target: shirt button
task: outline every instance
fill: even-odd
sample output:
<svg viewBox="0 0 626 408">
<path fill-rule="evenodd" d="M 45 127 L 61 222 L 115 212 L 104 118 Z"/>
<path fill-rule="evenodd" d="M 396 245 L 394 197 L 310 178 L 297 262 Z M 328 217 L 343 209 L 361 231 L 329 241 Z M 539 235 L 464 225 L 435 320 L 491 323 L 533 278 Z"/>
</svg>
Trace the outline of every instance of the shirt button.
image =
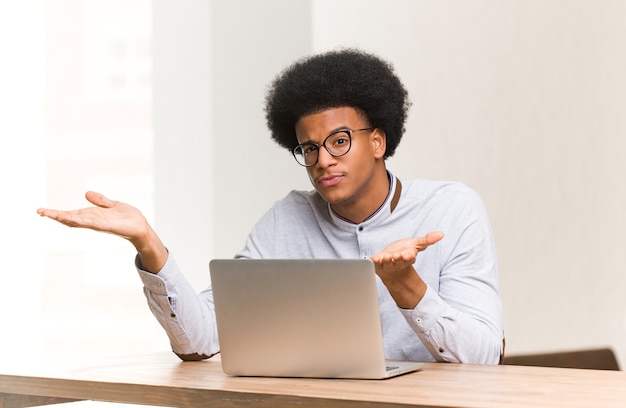
<svg viewBox="0 0 626 408">
<path fill-rule="evenodd" d="M 439 352 L 442 353 L 444 353 L 444 349 L 443 348 L 439 348 Z"/>
<path fill-rule="evenodd" d="M 358 229 L 359 231 L 363 231 L 364 227 L 363 226 L 359 226 Z"/>
<path fill-rule="evenodd" d="M 416 319 L 415 317 L 415 322 L 417 323 L 421 323 L 422 321 L 421 317 L 417 317 Z"/>
</svg>

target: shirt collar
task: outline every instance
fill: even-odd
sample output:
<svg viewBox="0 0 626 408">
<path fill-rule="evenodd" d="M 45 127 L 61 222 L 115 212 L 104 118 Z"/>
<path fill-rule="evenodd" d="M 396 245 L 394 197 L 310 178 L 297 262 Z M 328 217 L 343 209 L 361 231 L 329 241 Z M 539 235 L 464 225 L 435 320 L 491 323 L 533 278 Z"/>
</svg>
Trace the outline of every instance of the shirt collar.
<svg viewBox="0 0 626 408">
<path fill-rule="evenodd" d="M 402 187 L 399 179 L 396 178 L 391 172 L 387 171 L 387 174 L 390 182 L 387 196 L 379 208 L 364 220 L 361 224 L 366 223 L 373 219 L 386 208 L 389 208 L 389 213 L 393 212 L 399 201 Z M 329 211 L 333 220 L 334 220 L 336 224 L 343 223 L 354 226 L 356 224 L 351 221 L 344 218 L 334 212 L 329 203 L 328 205 Z"/>
</svg>

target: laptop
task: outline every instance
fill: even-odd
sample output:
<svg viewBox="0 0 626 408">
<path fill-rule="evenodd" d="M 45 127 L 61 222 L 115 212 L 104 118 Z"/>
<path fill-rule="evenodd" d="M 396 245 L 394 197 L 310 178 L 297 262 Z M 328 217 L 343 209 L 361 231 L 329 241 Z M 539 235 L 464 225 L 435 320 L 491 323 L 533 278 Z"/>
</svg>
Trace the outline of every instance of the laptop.
<svg viewBox="0 0 626 408">
<path fill-rule="evenodd" d="M 302 377 L 325 378 L 382 379 L 422 369 L 425 364 L 411 361 L 385 360 L 378 304 L 374 263 L 365 259 L 311 259 L 307 260 L 267 259 L 220 259 L 210 261 L 210 271 L 223 370 L 227 375 L 241 376 Z"/>
</svg>

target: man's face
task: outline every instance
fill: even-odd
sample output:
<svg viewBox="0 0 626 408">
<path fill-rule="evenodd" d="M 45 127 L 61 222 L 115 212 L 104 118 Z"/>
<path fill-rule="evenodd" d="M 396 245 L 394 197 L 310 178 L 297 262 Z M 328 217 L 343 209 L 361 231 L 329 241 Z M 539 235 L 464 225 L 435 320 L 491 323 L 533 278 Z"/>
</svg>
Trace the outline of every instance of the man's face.
<svg viewBox="0 0 626 408">
<path fill-rule="evenodd" d="M 350 107 L 339 107 L 301 117 L 297 122 L 295 128 L 297 139 L 300 144 L 313 143 L 319 146 L 317 163 L 307 168 L 308 174 L 312 184 L 319 194 L 337 210 L 336 206 L 346 206 L 355 207 L 366 201 L 372 192 L 380 193 L 380 174 L 374 178 L 376 172 L 385 171 L 383 159 L 386 145 L 384 132 L 378 129 L 368 129 L 370 125 L 364 115 L 354 108 Z M 322 145 L 328 136 L 340 130 L 361 130 L 351 132 L 351 143 L 349 151 L 344 155 L 337 157 L 333 156 Z M 382 186 L 385 195 L 388 186 Z M 346 143 L 345 137 L 338 143 Z"/>
</svg>

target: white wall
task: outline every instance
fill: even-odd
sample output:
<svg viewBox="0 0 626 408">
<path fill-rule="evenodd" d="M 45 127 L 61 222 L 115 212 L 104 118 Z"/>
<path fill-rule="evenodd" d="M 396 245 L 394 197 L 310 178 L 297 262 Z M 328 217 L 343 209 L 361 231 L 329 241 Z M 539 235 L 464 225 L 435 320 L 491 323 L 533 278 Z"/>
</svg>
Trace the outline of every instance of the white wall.
<svg viewBox="0 0 626 408">
<path fill-rule="evenodd" d="M 275 74 L 296 56 L 309 54 L 311 47 L 310 2 L 282 0 L 256 2 L 189 0 L 178 2 L 155 0 L 153 4 L 154 25 L 153 42 L 154 67 L 155 175 L 156 229 L 195 287 L 202 290 L 208 283 L 208 260 L 215 257 L 229 258 L 244 245 L 247 234 L 259 217 L 290 188 L 305 188 L 308 182 L 304 173 L 294 171 L 291 154 L 275 147 L 266 129 L 262 109 L 265 87 Z"/>
<path fill-rule="evenodd" d="M 196 0 L 170 5 L 165 1 L 155 1 L 155 125 L 157 140 L 157 220 L 167 242 L 187 269 L 200 290 L 208 280 L 205 263 L 212 257 L 227 257 L 242 246 L 245 235 L 257 217 L 291 188 L 309 188 L 304 172 L 295 167 L 290 156 L 271 142 L 264 124 L 262 108 L 264 86 L 282 66 L 305 53 L 351 44 L 380 54 L 394 63 L 414 102 L 403 143 L 388 165 L 398 176 L 461 180 L 481 193 L 490 213 L 498 249 L 508 352 L 543 351 L 610 345 L 618 354 L 622 367 L 626 367 L 626 266 L 621 252 L 626 243 L 626 184 L 624 180 L 626 143 L 626 24 L 626 3 L 615 1 L 568 0 L 454 1 L 413 1 L 337 0 L 238 2 Z M 184 56 L 169 54 L 168 43 L 173 38 L 190 45 Z M 166 72 L 160 67 L 173 62 L 177 63 Z"/>
<path fill-rule="evenodd" d="M 207 257 L 214 242 L 212 233 L 213 195 L 212 150 L 211 128 L 213 117 L 211 42 L 209 27 L 211 16 L 210 3 L 205 1 L 191 1 L 173 2 L 165 1 L 153 1 L 153 88 L 155 208 L 155 227 L 164 242 L 194 282 L 195 275 L 190 271 L 203 269 L 198 259 Z"/>
</svg>

